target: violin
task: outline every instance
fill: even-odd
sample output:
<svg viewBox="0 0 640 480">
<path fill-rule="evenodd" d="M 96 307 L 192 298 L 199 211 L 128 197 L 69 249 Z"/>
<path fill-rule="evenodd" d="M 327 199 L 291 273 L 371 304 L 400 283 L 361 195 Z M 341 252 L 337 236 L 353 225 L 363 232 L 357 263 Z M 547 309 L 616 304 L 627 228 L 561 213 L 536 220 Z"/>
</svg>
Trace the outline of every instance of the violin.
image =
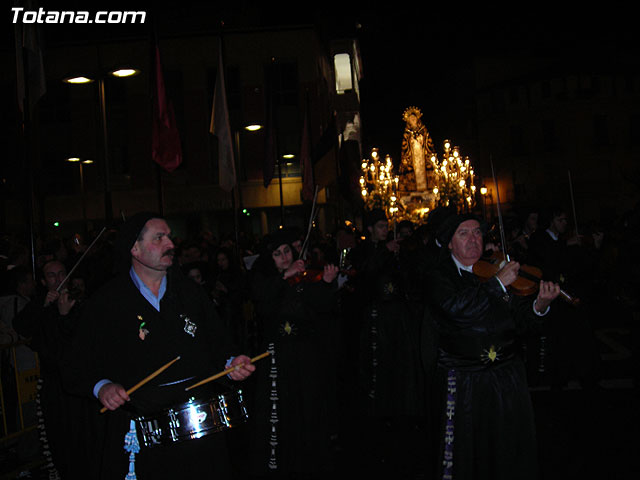
<svg viewBox="0 0 640 480">
<path fill-rule="evenodd" d="M 287 278 L 287 282 L 292 286 L 297 285 L 301 283 L 315 283 L 321 281 L 324 273 L 323 269 L 319 270 L 311 269 L 304 269 L 306 270 L 297 274 Z"/>
<path fill-rule="evenodd" d="M 526 296 L 534 294 L 538 291 L 540 282 L 543 276 L 542 270 L 537 267 L 529 265 L 520 265 L 517 279 L 507 287 L 511 293 L 521 296 Z M 506 264 L 504 255 L 500 252 L 494 252 L 491 256 L 482 258 L 472 266 L 474 274 L 484 281 L 488 280 L 497 274 L 498 271 Z M 560 292 L 560 298 L 574 306 L 579 305 L 580 300 L 561 289 Z"/>
<path fill-rule="evenodd" d="M 288 283 L 293 286 L 302 283 L 316 283 L 323 280 L 325 264 L 310 264 L 306 263 L 304 271 L 287 278 Z M 355 274 L 355 270 L 351 269 L 339 269 L 338 274 L 342 273 L 351 276 Z"/>
</svg>

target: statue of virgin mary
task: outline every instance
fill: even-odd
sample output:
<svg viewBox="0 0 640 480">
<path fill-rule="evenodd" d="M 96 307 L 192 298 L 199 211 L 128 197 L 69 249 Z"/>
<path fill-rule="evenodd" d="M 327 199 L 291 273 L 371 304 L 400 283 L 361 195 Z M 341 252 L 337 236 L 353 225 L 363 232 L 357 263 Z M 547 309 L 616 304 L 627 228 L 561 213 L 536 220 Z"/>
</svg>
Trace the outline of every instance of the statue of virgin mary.
<svg viewBox="0 0 640 480">
<path fill-rule="evenodd" d="M 417 107 L 411 106 L 406 109 L 403 114 L 403 119 L 406 123 L 403 138 L 401 156 L 401 161 L 399 169 L 399 185 L 398 190 L 402 192 L 425 192 L 433 188 L 432 167 L 430 159 L 434 151 L 433 143 L 429 134 L 421 119 L 422 113 Z"/>
</svg>

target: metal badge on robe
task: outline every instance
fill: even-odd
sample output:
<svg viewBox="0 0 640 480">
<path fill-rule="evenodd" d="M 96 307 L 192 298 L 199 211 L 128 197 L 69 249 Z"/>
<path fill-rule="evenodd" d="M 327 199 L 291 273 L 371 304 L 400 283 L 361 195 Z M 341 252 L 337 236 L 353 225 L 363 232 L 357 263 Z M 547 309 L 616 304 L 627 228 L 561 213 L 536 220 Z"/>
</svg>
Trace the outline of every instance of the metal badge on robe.
<svg viewBox="0 0 640 480">
<path fill-rule="evenodd" d="M 191 321 L 189 317 L 184 314 L 180 314 L 180 318 L 184 320 L 185 324 L 184 329 L 185 332 L 195 338 L 195 334 L 197 329 L 197 325 L 193 322 Z"/>
</svg>

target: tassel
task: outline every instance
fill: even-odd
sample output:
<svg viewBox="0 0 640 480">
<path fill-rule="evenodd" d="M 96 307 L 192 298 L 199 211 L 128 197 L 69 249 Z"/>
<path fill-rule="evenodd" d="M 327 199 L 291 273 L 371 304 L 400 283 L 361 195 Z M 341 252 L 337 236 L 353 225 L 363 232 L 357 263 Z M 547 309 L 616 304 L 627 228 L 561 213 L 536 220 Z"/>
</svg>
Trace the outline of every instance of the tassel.
<svg viewBox="0 0 640 480">
<path fill-rule="evenodd" d="M 137 437 L 136 432 L 135 421 L 131 419 L 130 424 L 130 429 L 125 436 L 124 445 L 124 450 L 129 452 L 129 470 L 124 480 L 137 480 L 135 469 L 135 456 L 140 450 L 140 446 Z"/>
</svg>

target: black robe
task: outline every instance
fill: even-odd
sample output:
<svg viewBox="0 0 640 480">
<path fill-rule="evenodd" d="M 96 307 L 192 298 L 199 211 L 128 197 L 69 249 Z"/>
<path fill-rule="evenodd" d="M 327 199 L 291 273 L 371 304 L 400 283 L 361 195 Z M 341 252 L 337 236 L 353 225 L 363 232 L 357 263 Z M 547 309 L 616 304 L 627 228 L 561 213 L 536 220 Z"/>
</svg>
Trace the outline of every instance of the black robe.
<svg viewBox="0 0 640 480">
<path fill-rule="evenodd" d="M 251 281 L 252 296 L 261 333 L 261 350 L 268 349 L 272 354 L 265 362 L 265 367 L 255 375 L 255 413 L 250 420 L 251 444 L 250 471 L 258 476 L 269 472 L 283 476 L 292 474 L 327 475 L 334 467 L 331 452 L 330 437 L 335 427 L 337 351 L 335 341 L 337 329 L 337 286 L 335 281 L 330 284 L 322 281 L 292 285 L 277 273 L 271 274 L 256 272 Z"/>
<path fill-rule="evenodd" d="M 388 250 L 384 242 L 375 243 L 366 240 L 353 251 L 353 264 L 357 272 L 356 293 L 361 315 L 360 322 L 358 362 L 358 397 L 362 410 L 367 416 L 381 418 L 400 418 L 419 417 L 424 414 L 423 375 L 419 348 L 422 318 L 422 305 L 410 298 L 408 285 L 409 265 L 400 263 L 399 256 Z"/>
<path fill-rule="evenodd" d="M 88 300 L 82 319 L 83 323 L 70 358 L 68 385 L 75 391 L 91 395 L 95 384 L 103 379 L 108 379 L 128 389 L 174 358 L 180 355 L 180 360 L 131 395 L 131 401 L 115 411 L 105 413 L 105 436 L 96 440 L 96 448 L 101 450 L 100 478 L 121 480 L 128 473 L 129 457 L 122 446 L 132 418 L 140 414 L 150 414 L 173 405 L 181 405 L 191 397 L 201 401 L 229 388 L 223 381 L 209 384 L 185 393 L 185 388 L 224 369 L 231 352 L 225 329 L 205 291 L 177 270 L 170 269 L 167 276 L 167 290 L 161 301 L 159 312 L 142 296 L 127 272 L 109 282 Z M 166 478 L 229 478 L 230 471 L 225 432 L 220 432 L 197 439 L 151 448 L 142 446 L 136 458 L 137 479 Z M 187 320 L 196 326 L 194 335 L 187 332 Z M 143 340 L 140 334 L 142 321 L 147 332 Z M 102 406 L 95 400 L 95 408 Z"/>
<path fill-rule="evenodd" d="M 463 271 L 459 272 L 451 257 L 447 255 L 428 276 L 428 296 L 439 333 L 439 349 L 436 385 L 439 390 L 441 420 L 437 434 L 440 439 L 440 457 L 438 478 L 451 478 L 443 475 L 452 474 L 454 479 L 537 479 L 537 456 L 534 417 L 523 363 L 520 357 L 518 337 L 529 328 L 539 325 L 539 317 L 534 314 L 531 298 L 517 297 L 506 294 L 495 277 L 483 283 L 473 274 Z"/>
<path fill-rule="evenodd" d="M 64 389 L 62 378 L 64 373 L 63 355 L 70 347 L 79 323 L 79 317 L 82 306 L 79 300 L 66 315 L 61 315 L 55 302 L 45 307 L 43 306 L 45 297 L 43 292 L 27 304 L 14 320 L 14 327 L 19 334 L 29 340 L 29 347 L 39 355 L 39 384 L 38 401 L 41 412 L 39 437 L 45 457 L 51 460 L 55 468 L 64 479 L 84 478 L 87 471 L 92 468 L 90 449 L 87 448 L 89 435 L 97 426 L 99 421 L 95 411 L 90 411 L 90 402 L 84 397 L 71 394 Z"/>
</svg>

